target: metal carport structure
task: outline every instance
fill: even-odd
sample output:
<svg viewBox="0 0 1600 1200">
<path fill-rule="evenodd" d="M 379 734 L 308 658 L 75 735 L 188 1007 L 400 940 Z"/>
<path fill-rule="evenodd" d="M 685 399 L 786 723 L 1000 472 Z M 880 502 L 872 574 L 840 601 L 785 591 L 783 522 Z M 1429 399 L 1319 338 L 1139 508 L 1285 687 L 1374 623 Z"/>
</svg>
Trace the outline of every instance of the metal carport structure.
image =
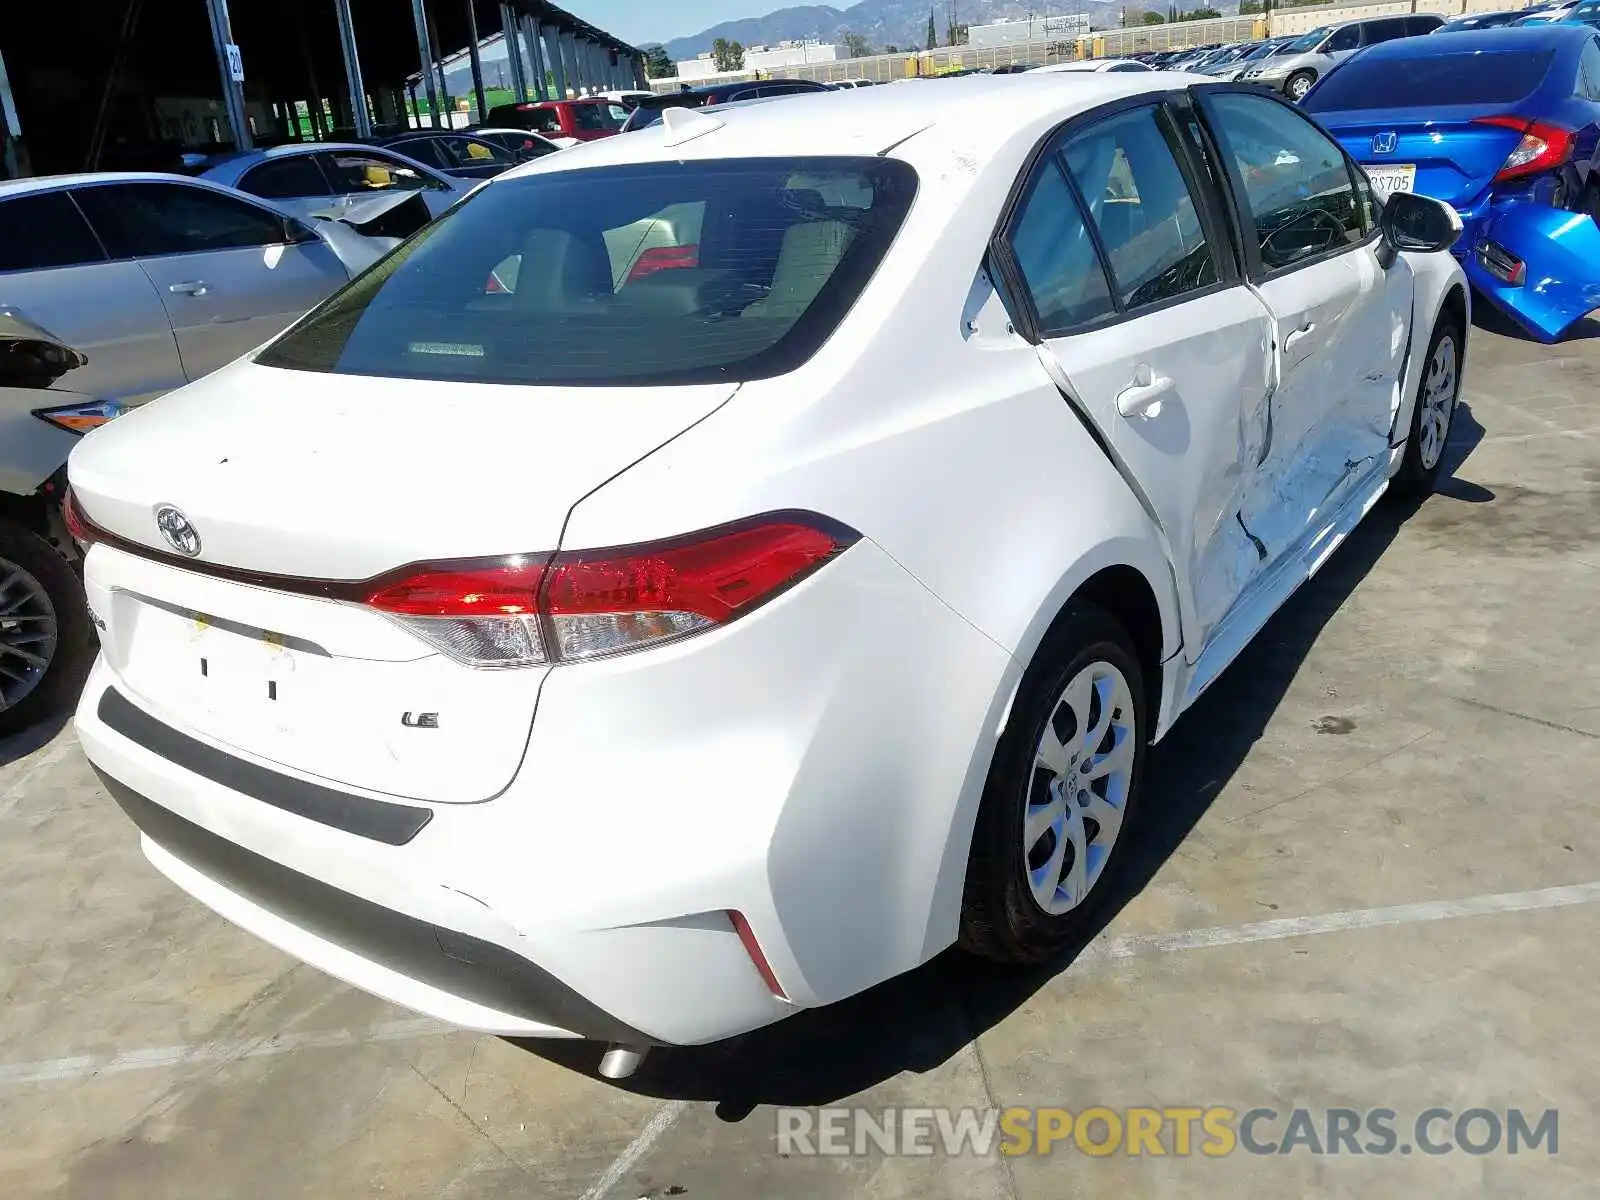
<svg viewBox="0 0 1600 1200">
<path fill-rule="evenodd" d="M 156 151 L 176 157 L 177 147 L 245 146 L 302 137 L 298 113 L 304 104 L 313 136 L 356 135 L 406 128 L 405 83 L 421 71 L 431 120 L 441 120 L 436 64 L 451 52 L 473 51 L 479 40 L 504 33 L 510 54 L 512 90 L 528 98 L 643 85 L 643 59 L 638 49 L 545 0 L 160 0 L 58 0 L 9 6 L 0 29 L 0 174 L 42 174 L 150 163 Z M 235 48 L 244 79 L 233 79 L 230 46 Z M 474 70 L 480 109 L 482 113 L 481 69 Z"/>
</svg>

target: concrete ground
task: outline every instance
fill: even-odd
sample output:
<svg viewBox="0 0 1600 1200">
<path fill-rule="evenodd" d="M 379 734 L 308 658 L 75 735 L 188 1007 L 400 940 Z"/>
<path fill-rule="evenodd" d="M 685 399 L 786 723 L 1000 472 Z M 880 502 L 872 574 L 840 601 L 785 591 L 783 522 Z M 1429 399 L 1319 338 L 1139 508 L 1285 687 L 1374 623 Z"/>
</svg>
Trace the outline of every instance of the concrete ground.
<svg viewBox="0 0 1600 1200">
<path fill-rule="evenodd" d="M 1020 980 L 950 957 L 854 1000 L 711 1050 L 657 1054 L 625 1087 L 597 1080 L 593 1047 L 519 1045 L 445 1030 L 349 990 L 226 925 L 177 892 L 142 861 L 131 826 L 97 789 L 69 729 L 0 745 L 0 1194 L 9 1197 L 616 1197 L 744 1198 L 1401 1195 L 1587 1196 L 1600 1167 L 1593 1072 L 1600 1044 L 1600 668 L 1591 650 L 1600 520 L 1600 339 L 1545 347 L 1477 330 L 1448 486 L 1411 515 L 1378 511 L 1154 753 L 1147 797 L 1158 810 L 1129 900 L 1075 962 Z M 1283 1138 L 1290 1110 L 1395 1109 L 1399 1144 L 1411 1145 L 1414 1117 L 1428 1109 L 1558 1112 L 1558 1151 L 1363 1154 L 1193 1155 L 1087 1155 L 1067 1140 L 1052 1156 L 779 1156 L 774 1105 L 868 1106 L 1271 1107 L 1280 1117 L 1255 1128 L 1257 1142 Z"/>
</svg>

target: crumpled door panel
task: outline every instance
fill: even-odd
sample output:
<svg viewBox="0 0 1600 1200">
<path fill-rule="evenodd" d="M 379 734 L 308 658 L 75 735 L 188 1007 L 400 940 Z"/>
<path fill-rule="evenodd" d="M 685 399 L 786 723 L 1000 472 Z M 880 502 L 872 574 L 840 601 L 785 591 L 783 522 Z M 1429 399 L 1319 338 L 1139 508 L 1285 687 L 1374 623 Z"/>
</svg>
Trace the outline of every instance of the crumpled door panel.
<svg viewBox="0 0 1600 1200">
<path fill-rule="evenodd" d="M 1542 342 L 1555 342 L 1577 321 L 1600 306 L 1600 227 L 1590 215 L 1531 204 L 1519 204 L 1508 208 L 1487 222 L 1464 264 L 1466 273 L 1473 286 Z M 1480 247 L 1487 241 L 1525 263 L 1523 282 L 1519 285 L 1504 281 L 1485 266 Z"/>
</svg>

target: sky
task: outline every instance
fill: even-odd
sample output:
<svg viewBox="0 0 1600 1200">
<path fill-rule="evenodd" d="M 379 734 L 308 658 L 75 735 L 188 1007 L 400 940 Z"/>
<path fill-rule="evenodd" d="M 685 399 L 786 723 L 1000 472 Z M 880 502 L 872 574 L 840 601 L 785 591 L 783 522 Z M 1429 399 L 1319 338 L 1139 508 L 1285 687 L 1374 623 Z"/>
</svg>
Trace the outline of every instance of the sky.
<svg viewBox="0 0 1600 1200">
<path fill-rule="evenodd" d="M 646 42 L 659 42 L 693 34 L 721 21 L 763 14 L 800 0 L 562 0 L 561 7 L 634 45 Z M 845 7 L 837 0 L 832 0 L 836 7 Z"/>
</svg>

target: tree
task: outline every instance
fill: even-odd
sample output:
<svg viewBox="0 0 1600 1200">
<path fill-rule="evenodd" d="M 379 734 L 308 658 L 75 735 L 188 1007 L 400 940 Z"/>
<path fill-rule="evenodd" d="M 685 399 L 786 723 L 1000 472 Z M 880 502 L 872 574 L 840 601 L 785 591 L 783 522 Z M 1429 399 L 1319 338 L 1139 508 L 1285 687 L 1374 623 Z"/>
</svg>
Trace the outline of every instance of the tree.
<svg viewBox="0 0 1600 1200">
<path fill-rule="evenodd" d="M 646 71 L 648 78 L 669 78 L 676 75 L 676 67 L 661 44 L 643 47 Z"/>
<path fill-rule="evenodd" d="M 842 36 L 842 42 L 850 59 L 869 57 L 873 52 L 870 43 L 867 38 L 859 34 L 851 32 L 845 32 Z"/>
<path fill-rule="evenodd" d="M 1208 7 L 1200 7 L 1183 14 L 1182 20 L 1194 20 L 1218 18 L 1222 15 L 1218 10 Z"/>
<path fill-rule="evenodd" d="M 1264 0 L 1241 0 L 1238 11 L 1241 16 L 1245 15 L 1260 14 L 1264 12 Z"/>
<path fill-rule="evenodd" d="M 947 26 L 947 44 L 951 46 L 966 45 L 969 39 L 969 25 L 962 23 L 952 23 Z"/>
<path fill-rule="evenodd" d="M 896 54 L 900 52 L 900 48 L 894 44 L 888 44 L 885 48 L 885 54 Z"/>
<path fill-rule="evenodd" d="M 927 27 L 926 49 L 933 50 L 938 44 L 937 33 L 933 8 L 930 8 Z"/>
<path fill-rule="evenodd" d="M 1142 23 L 1146 25 L 1157 25 L 1166 23 L 1166 18 L 1159 13 L 1147 11 L 1142 15 Z"/>
<path fill-rule="evenodd" d="M 736 41 L 730 42 L 723 38 L 717 38 L 712 45 L 712 56 L 714 64 L 719 72 L 738 72 L 743 70 L 745 53 L 742 44 Z"/>
</svg>

